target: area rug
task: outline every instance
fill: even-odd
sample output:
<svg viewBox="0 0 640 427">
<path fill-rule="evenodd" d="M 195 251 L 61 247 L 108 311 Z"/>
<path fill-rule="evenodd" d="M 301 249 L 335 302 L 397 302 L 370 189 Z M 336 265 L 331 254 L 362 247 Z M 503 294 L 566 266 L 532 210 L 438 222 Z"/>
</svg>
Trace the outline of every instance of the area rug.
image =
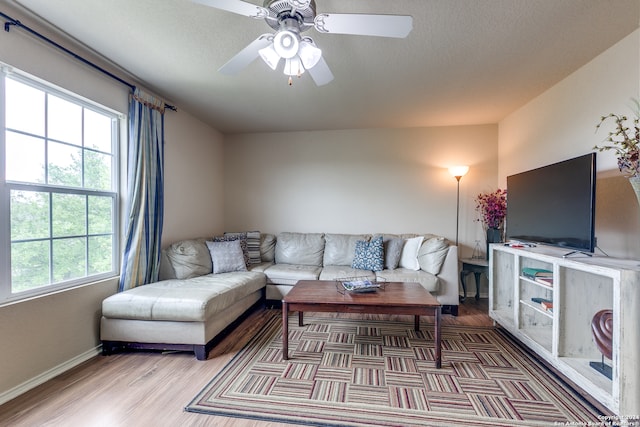
<svg viewBox="0 0 640 427">
<path fill-rule="evenodd" d="M 434 368 L 434 326 L 422 323 L 420 331 L 414 331 L 413 322 L 321 318 L 306 315 L 304 327 L 298 327 L 297 316 L 290 317 L 289 336 L 290 359 L 285 362 L 282 357 L 282 331 L 280 317 L 275 315 L 185 408 L 189 412 L 317 426 L 537 426 L 564 425 L 600 425 L 599 413 L 564 383 L 545 369 L 542 365 L 494 328 L 451 326 L 442 326 L 442 369 Z"/>
</svg>

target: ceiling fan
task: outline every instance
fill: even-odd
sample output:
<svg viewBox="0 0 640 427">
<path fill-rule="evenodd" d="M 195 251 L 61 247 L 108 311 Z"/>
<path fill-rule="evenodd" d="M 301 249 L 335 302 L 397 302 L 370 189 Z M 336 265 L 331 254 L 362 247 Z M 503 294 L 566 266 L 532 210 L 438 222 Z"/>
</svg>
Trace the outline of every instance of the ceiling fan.
<svg viewBox="0 0 640 427">
<path fill-rule="evenodd" d="M 218 71 L 230 75 L 238 73 L 260 56 L 268 66 L 275 70 L 284 58 L 284 74 L 289 76 L 289 85 L 292 85 L 292 76 L 300 76 L 307 70 L 318 87 L 333 81 L 334 76 L 322 56 L 322 51 L 316 45 L 312 38 L 301 34 L 313 27 L 319 32 L 324 33 L 376 36 L 384 37 L 405 38 L 412 29 L 412 17 L 403 15 L 348 14 L 325 13 L 317 14 L 315 0 L 264 0 L 263 7 L 240 0 L 192 0 L 193 2 L 257 19 L 264 19 L 269 26 L 275 30 L 274 34 L 267 33 L 261 35 L 221 67 Z"/>
</svg>

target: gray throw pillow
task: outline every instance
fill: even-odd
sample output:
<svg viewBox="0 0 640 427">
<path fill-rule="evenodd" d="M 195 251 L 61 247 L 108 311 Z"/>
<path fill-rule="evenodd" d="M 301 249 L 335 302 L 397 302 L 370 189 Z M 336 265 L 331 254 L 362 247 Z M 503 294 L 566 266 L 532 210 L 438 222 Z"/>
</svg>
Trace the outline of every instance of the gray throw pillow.
<svg viewBox="0 0 640 427">
<path fill-rule="evenodd" d="M 222 273 L 240 271 L 247 271 L 243 253 L 239 240 L 235 240 L 231 241 L 213 242 L 207 240 L 206 244 L 209 249 L 213 266 L 213 273 Z"/>
<path fill-rule="evenodd" d="M 397 268 L 399 263 L 404 242 L 402 238 L 391 238 L 383 242 L 384 250 L 384 268 L 386 269 L 393 270 Z"/>
<path fill-rule="evenodd" d="M 232 233 L 234 234 L 229 234 L 221 236 L 217 236 L 212 239 L 215 242 L 231 241 L 238 240 L 240 241 L 240 245 L 242 250 L 245 263 L 245 265 L 247 268 L 250 266 L 248 250 L 247 242 L 246 237 L 246 233 Z"/>
</svg>

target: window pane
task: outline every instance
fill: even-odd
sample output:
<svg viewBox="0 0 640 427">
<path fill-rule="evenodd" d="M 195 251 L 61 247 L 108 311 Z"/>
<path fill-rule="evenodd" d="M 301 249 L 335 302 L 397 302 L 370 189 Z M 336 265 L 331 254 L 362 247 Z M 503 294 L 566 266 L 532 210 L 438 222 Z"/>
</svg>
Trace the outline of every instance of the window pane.
<svg viewBox="0 0 640 427">
<path fill-rule="evenodd" d="M 108 197 L 89 196 L 88 201 L 88 232 L 90 235 L 103 234 L 110 234 L 113 230 L 113 225 L 112 198 Z"/>
<path fill-rule="evenodd" d="M 112 153 L 112 129 L 111 125 L 112 121 L 110 117 L 104 115 L 88 109 L 84 109 L 84 146 L 88 148 L 93 148 L 106 153 Z"/>
<path fill-rule="evenodd" d="M 48 99 L 48 126 L 47 130 L 49 138 L 77 145 L 81 145 L 82 129 L 82 108 L 81 106 L 49 94 Z"/>
<path fill-rule="evenodd" d="M 6 131 L 6 179 L 10 181 L 18 181 L 32 183 L 45 183 L 45 157 L 44 140 L 40 138 L 36 138 L 8 131 Z"/>
<path fill-rule="evenodd" d="M 85 238 L 70 238 L 70 239 L 53 240 L 53 283 L 79 278 L 86 276 L 86 255 Z"/>
<path fill-rule="evenodd" d="M 93 237 L 89 237 L 89 261 L 88 274 L 95 274 L 109 272 L 113 270 L 112 250 L 113 240 L 112 236 L 97 236 Z"/>
<path fill-rule="evenodd" d="M 48 193 L 43 192 L 21 191 L 11 190 L 10 195 L 11 235 L 11 241 L 31 239 L 40 239 L 49 237 L 49 197 Z"/>
<path fill-rule="evenodd" d="M 45 121 L 45 95 L 43 91 L 26 85 L 11 79 L 5 79 L 6 83 L 6 127 L 11 129 L 18 130 L 40 136 L 44 136 Z"/>
<path fill-rule="evenodd" d="M 20 292 L 40 287 L 41 286 L 50 284 L 49 269 L 49 241 L 38 241 L 34 242 L 27 242 L 13 243 L 11 246 L 11 272 L 12 292 Z"/>
<path fill-rule="evenodd" d="M 105 190 L 111 190 L 112 186 L 111 172 L 112 166 L 112 156 L 109 154 L 104 154 L 88 150 L 85 150 L 85 188 Z"/>
<path fill-rule="evenodd" d="M 52 237 L 61 237 L 85 235 L 86 231 L 85 223 L 86 211 L 85 202 L 86 196 L 80 195 L 58 194 L 52 194 Z"/>
<path fill-rule="evenodd" d="M 50 184 L 67 186 L 72 187 L 82 187 L 82 151 L 80 148 L 52 142 L 49 143 L 48 158 L 49 168 L 48 170 L 49 176 L 48 180 Z"/>
</svg>

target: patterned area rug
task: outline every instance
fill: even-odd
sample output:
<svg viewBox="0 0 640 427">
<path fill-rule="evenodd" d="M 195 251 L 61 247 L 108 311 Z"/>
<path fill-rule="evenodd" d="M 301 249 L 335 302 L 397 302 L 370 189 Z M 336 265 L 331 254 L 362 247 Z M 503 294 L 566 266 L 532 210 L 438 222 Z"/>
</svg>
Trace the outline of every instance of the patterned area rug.
<svg viewBox="0 0 640 427">
<path fill-rule="evenodd" d="M 419 332 L 414 331 L 412 322 L 401 322 L 305 317 L 305 327 L 298 327 L 297 314 L 290 318 L 289 335 L 290 361 L 282 360 L 282 331 L 280 317 L 275 316 L 193 400 L 185 409 L 191 412 L 318 426 L 511 426 L 598 425 L 600 413 L 528 355 L 493 328 L 442 326 L 443 367 L 439 370 L 434 367 L 433 326 L 423 323 Z"/>
</svg>

